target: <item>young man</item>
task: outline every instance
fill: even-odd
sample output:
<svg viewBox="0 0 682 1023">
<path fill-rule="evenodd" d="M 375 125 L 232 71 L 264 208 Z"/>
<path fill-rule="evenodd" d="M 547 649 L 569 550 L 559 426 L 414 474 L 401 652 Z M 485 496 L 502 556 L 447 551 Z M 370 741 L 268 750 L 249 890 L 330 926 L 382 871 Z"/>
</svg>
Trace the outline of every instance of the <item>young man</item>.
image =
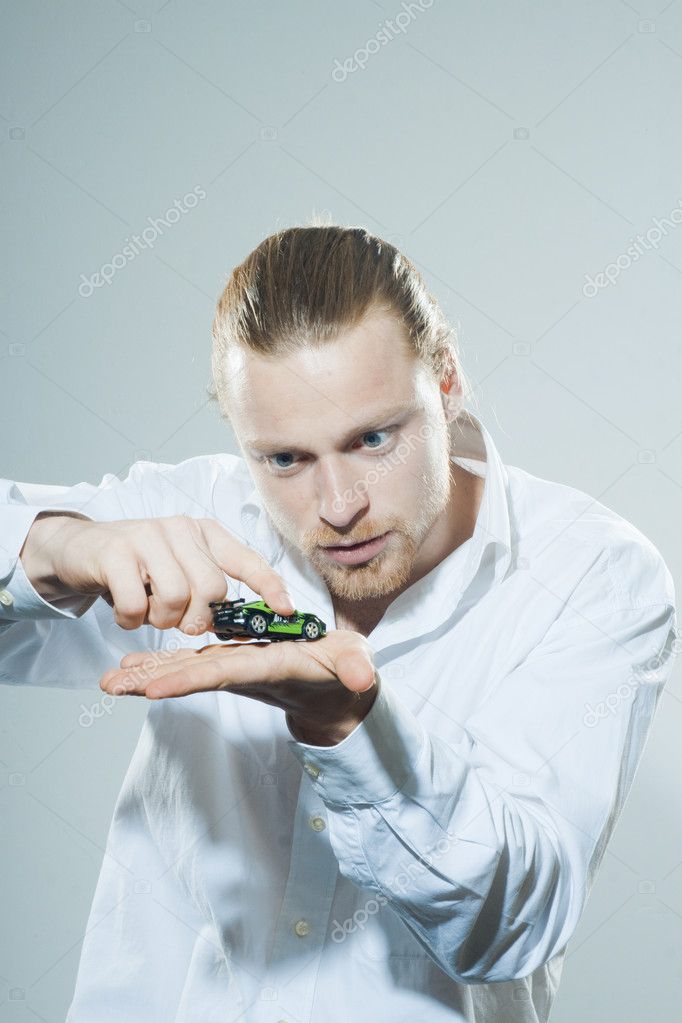
<svg viewBox="0 0 682 1023">
<path fill-rule="evenodd" d="M 463 406 L 466 390 L 450 329 L 414 266 L 391 246 L 363 230 L 328 227 L 288 229 L 266 239 L 232 274 L 218 305 L 214 326 L 214 391 L 243 455 L 198 456 L 173 466 L 138 461 L 126 478 L 57 489 L 6 481 L 0 521 L 6 556 L 0 567 L 0 652 L 3 682 L 102 688 L 107 695 L 131 693 L 150 699 L 147 719 L 118 800 L 84 943 L 69 1023 L 219 1021 L 457 1020 L 514 1023 L 548 1020 L 566 951 L 633 779 L 673 656 L 675 618 L 673 580 L 657 549 L 634 526 L 584 493 L 503 464 L 484 424 Z M 262 597 L 281 615 L 300 608 L 320 615 L 330 630 L 316 642 L 218 644 L 210 629 L 207 602 L 225 597 L 226 578 L 246 600 Z"/>
</svg>

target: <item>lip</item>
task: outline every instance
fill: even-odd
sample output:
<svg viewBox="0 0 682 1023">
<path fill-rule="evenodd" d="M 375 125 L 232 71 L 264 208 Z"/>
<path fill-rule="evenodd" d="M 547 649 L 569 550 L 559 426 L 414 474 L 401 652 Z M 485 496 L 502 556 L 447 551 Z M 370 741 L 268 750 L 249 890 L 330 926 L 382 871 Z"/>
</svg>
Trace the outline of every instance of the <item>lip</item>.
<svg viewBox="0 0 682 1023">
<path fill-rule="evenodd" d="M 326 555 L 336 562 L 342 564 L 359 564 L 368 561 L 384 548 L 390 535 L 389 531 L 373 539 L 351 547 L 332 546 L 322 548 Z"/>
</svg>

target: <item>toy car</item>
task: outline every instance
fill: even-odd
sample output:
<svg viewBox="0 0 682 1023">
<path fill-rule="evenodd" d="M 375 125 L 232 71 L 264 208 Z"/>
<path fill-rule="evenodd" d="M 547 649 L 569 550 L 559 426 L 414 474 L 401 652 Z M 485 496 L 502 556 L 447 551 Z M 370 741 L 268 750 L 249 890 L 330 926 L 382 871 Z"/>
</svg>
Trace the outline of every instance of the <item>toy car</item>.
<svg viewBox="0 0 682 1023">
<path fill-rule="evenodd" d="M 246 603 L 244 597 L 233 600 L 213 601 L 208 604 L 213 610 L 213 625 L 216 636 L 222 640 L 243 636 L 281 640 L 302 638 L 306 640 L 314 640 L 326 635 L 326 624 L 314 614 L 297 611 L 288 616 L 278 614 L 262 600 L 253 601 Z"/>
</svg>

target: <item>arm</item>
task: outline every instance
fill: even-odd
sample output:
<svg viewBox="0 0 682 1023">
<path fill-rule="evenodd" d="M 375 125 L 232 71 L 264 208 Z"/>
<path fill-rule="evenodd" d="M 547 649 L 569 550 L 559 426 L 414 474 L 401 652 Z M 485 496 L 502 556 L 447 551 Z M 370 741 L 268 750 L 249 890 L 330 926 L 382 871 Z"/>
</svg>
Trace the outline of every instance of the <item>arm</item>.
<svg viewBox="0 0 682 1023">
<path fill-rule="evenodd" d="M 451 978 L 468 984 L 525 977 L 560 951 L 574 932 L 608 840 L 630 789 L 659 697 L 672 666 L 675 632 L 672 580 L 664 565 L 648 559 L 648 585 L 643 585 L 641 606 L 600 609 L 582 603 L 578 592 L 531 655 L 498 683 L 466 723 L 452 722 L 452 741 L 430 734 L 384 681 L 368 716 L 338 745 L 323 748 L 290 740 L 289 744 L 329 811 L 330 840 L 344 876 L 384 900 L 436 962 Z"/>
<path fill-rule="evenodd" d="M 127 653 L 140 647 L 157 651 L 162 645 L 166 634 L 148 625 L 129 631 L 116 625 L 111 607 L 104 600 L 61 592 L 40 564 L 39 551 L 26 559 L 34 581 L 51 599 L 42 597 L 25 571 L 23 558 L 27 553 L 27 539 L 35 523 L 35 530 L 47 531 L 69 523 L 69 519 L 48 517 L 35 521 L 48 511 L 98 521 L 104 521 L 184 514 L 198 516 L 212 514 L 211 497 L 217 466 L 210 458 L 200 456 L 175 465 L 135 462 L 124 480 L 107 473 L 98 485 L 84 483 L 62 488 L 0 479 L 0 684 L 97 688 L 100 675 Z"/>
<path fill-rule="evenodd" d="M 74 612 L 76 616 L 84 612 L 96 600 L 96 595 L 77 594 L 62 583 L 56 574 L 48 553 L 55 538 L 62 539 L 74 520 L 79 521 L 94 521 L 80 512 L 61 512 L 53 510 L 43 510 L 37 515 L 30 528 L 19 553 L 15 568 L 17 578 L 21 577 L 44 603 Z"/>
</svg>

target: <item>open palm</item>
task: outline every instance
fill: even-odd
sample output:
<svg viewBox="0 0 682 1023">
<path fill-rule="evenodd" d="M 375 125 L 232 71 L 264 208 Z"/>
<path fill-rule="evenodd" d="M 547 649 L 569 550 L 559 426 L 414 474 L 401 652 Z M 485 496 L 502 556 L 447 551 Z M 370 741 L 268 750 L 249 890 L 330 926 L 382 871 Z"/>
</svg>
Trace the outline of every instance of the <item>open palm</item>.
<svg viewBox="0 0 682 1023">
<path fill-rule="evenodd" d="M 198 650 L 190 649 L 152 654 L 148 651 L 129 653 L 121 660 L 119 669 L 109 669 L 100 679 L 100 688 L 113 695 L 143 695 L 150 699 L 184 696 L 203 691 L 224 690 L 277 706 L 308 729 L 325 728 L 363 709 L 365 713 L 373 701 L 376 679 L 372 649 L 363 635 L 347 630 L 333 630 L 317 641 L 258 641 L 211 644 Z"/>
</svg>

